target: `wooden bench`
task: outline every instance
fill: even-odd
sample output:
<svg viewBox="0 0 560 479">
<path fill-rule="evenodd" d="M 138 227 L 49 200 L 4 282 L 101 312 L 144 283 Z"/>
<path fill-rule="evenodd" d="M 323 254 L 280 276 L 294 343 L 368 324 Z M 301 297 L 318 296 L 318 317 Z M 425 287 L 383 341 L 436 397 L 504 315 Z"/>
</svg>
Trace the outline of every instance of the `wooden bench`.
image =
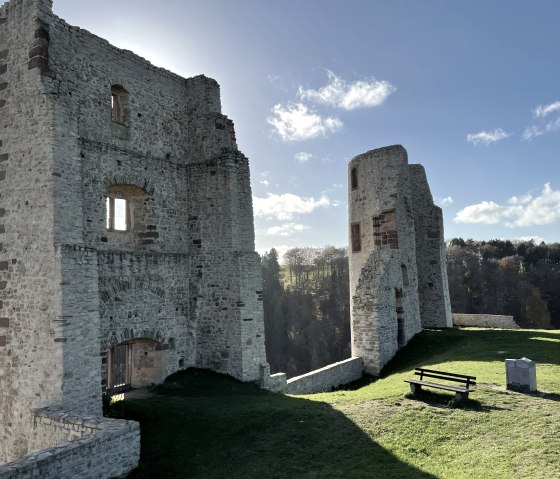
<svg viewBox="0 0 560 479">
<path fill-rule="evenodd" d="M 423 386 L 455 392 L 457 400 L 467 399 L 469 394 L 473 390 L 469 387 L 476 385 L 476 377 L 472 376 L 433 370 L 422 368 L 416 368 L 414 374 L 420 376 L 419 380 L 415 379 L 406 380 L 404 381 L 410 384 L 411 392 L 415 395 Z M 443 380 L 462 384 L 465 386 L 457 386 L 449 384 L 444 384 L 427 381 L 423 381 L 425 377 Z"/>
</svg>

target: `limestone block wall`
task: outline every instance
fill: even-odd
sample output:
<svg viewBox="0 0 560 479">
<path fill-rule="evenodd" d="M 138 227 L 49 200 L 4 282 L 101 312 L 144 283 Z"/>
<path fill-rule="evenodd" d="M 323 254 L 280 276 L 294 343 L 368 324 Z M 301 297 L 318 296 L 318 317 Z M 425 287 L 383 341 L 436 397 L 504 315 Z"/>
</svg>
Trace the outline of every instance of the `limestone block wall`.
<svg viewBox="0 0 560 479">
<path fill-rule="evenodd" d="M 329 391 L 338 386 L 352 382 L 361 378 L 363 369 L 362 358 L 350 358 L 346 360 L 331 364 L 327 366 L 290 379 L 287 382 L 285 393 L 290 394 L 311 394 L 320 392 Z"/>
<path fill-rule="evenodd" d="M 418 291 L 422 327 L 452 327 L 451 308 L 447 274 L 446 248 L 444 240 L 443 217 L 441 209 L 434 204 L 423 165 L 409 165 L 416 240 L 416 256 L 418 275 Z"/>
<path fill-rule="evenodd" d="M 490 328 L 513 329 L 518 329 L 519 327 L 514 321 L 513 316 L 481 314 L 473 314 L 453 313 L 452 318 L 454 326 L 461 327 L 473 327 Z"/>
<path fill-rule="evenodd" d="M 31 453 L 16 461 L 0 465 L 0 479 L 28 479 L 40 477 L 46 479 L 79 478 L 104 479 L 124 476 L 138 465 L 140 446 L 140 432 L 138 423 L 134 422 L 95 417 L 81 417 L 72 415 L 59 408 L 43 408 L 33 412 L 33 442 L 31 449 L 36 452 Z"/>
<path fill-rule="evenodd" d="M 67 309 L 73 306 L 62 293 L 60 285 L 67 280 L 73 260 L 54 248 L 54 170 L 52 129 L 54 108 L 52 99 L 47 93 L 42 75 L 45 67 L 47 32 L 39 19 L 49 14 L 50 2 L 36 0 L 13 0 L 0 6 L 0 115 L 2 122 L 0 139 L 0 371 L 0 462 L 16 458 L 27 452 L 31 429 L 31 409 L 61 402 L 71 393 L 62 383 L 78 386 L 81 380 L 70 371 L 65 375 L 69 348 L 79 348 L 80 338 L 74 336 L 80 329 Z M 87 342 L 90 330 L 85 331 Z"/>
<path fill-rule="evenodd" d="M 366 152 L 354 158 L 349 165 L 349 190 L 350 254 L 350 293 L 352 344 L 352 355 L 363 357 L 364 369 L 370 374 L 378 374 L 383 366 L 392 358 L 396 351 L 410 340 L 421 328 L 418 294 L 418 280 L 414 220 L 411 202 L 410 183 L 407 154 L 402 146 L 398 145 Z"/>
<path fill-rule="evenodd" d="M 0 6 L 0 115 L 4 124 L 0 132 L 0 392 L 0 461 L 15 459 L 30 451 L 32 409 L 59 404 L 76 414 L 98 414 L 101 409 L 101 388 L 107 348 L 128 340 L 141 339 L 157 341 L 164 372 L 192 365 L 211 368 L 245 380 L 258 380 L 265 361 L 260 266 L 255 250 L 248 160 L 237 150 L 233 123 L 221 113 L 219 84 L 201 75 L 185 80 L 58 18 L 52 11 L 52 0 L 12 0 Z M 130 206 L 126 232 L 107 228 L 107 201 L 125 196 Z"/>
</svg>

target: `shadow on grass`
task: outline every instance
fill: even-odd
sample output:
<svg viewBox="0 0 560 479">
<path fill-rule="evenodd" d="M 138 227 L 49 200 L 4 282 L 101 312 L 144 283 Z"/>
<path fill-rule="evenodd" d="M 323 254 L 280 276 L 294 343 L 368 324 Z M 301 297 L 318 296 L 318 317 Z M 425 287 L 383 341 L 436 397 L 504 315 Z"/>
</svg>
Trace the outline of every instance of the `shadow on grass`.
<svg viewBox="0 0 560 479">
<path fill-rule="evenodd" d="M 489 412 L 498 410 L 503 411 L 508 411 L 512 409 L 487 405 L 471 397 L 461 401 L 457 400 L 454 395 L 429 391 L 422 389 L 414 394 L 409 392 L 405 396 L 407 399 L 421 402 L 433 407 L 455 409 L 462 409 L 477 412 Z"/>
<path fill-rule="evenodd" d="M 140 421 L 142 433 L 141 465 L 127 477 L 140 479 L 151 478 L 327 478 L 430 478 L 434 477 L 401 461 L 374 441 L 344 415 L 327 404 L 263 391 L 253 385 L 240 383 L 230 378 L 204 371 L 188 370 L 172 376 L 165 384 L 157 388 L 158 395 L 142 400 L 123 401 L 113 406 L 113 415 Z"/>
</svg>

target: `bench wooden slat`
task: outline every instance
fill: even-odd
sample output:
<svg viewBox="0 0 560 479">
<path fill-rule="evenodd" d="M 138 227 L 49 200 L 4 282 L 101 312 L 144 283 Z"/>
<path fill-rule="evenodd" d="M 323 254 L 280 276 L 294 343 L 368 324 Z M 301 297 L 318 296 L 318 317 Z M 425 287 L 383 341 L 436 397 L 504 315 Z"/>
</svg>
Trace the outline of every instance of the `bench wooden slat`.
<svg viewBox="0 0 560 479">
<path fill-rule="evenodd" d="M 470 389 L 462 388 L 435 383 L 425 381 L 409 380 L 405 380 L 405 382 L 413 384 L 417 384 L 423 386 L 431 387 L 439 389 L 447 390 L 455 392 L 465 393 L 472 392 Z"/>
<path fill-rule="evenodd" d="M 429 373 L 444 374 L 447 376 L 451 376 L 461 378 L 467 378 L 476 381 L 476 377 L 474 376 L 464 375 L 455 373 L 451 373 L 439 371 L 423 368 L 414 368 L 418 371 L 423 371 Z"/>
<path fill-rule="evenodd" d="M 454 377 L 448 377 L 446 372 L 443 376 L 440 371 L 439 374 L 437 374 L 427 373 L 425 369 L 423 372 L 415 372 L 414 374 L 419 376 L 428 377 L 450 381 L 452 381 L 467 384 L 471 384 L 476 385 L 476 381 L 475 381 L 468 379 L 462 379 Z M 468 377 L 469 378 L 473 376 Z"/>
</svg>

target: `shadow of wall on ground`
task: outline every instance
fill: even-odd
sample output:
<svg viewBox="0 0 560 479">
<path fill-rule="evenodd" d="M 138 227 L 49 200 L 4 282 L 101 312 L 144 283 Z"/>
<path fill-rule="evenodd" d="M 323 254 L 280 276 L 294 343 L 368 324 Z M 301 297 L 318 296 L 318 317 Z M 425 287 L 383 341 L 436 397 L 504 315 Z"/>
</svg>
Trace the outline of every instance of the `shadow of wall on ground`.
<svg viewBox="0 0 560 479">
<path fill-rule="evenodd" d="M 125 401 L 116 405 L 112 414 L 140 421 L 142 433 L 142 451 L 140 467 L 127 477 L 136 479 L 181 477 L 198 478 L 341 478 L 345 479 L 379 477 L 388 478 L 431 478 L 435 477 L 403 462 L 375 442 L 343 414 L 325 403 L 263 391 L 252 385 L 239 383 L 229 378 L 203 371 L 190 370 L 173 376 L 157 390 L 158 394 L 148 399 Z"/>
</svg>

